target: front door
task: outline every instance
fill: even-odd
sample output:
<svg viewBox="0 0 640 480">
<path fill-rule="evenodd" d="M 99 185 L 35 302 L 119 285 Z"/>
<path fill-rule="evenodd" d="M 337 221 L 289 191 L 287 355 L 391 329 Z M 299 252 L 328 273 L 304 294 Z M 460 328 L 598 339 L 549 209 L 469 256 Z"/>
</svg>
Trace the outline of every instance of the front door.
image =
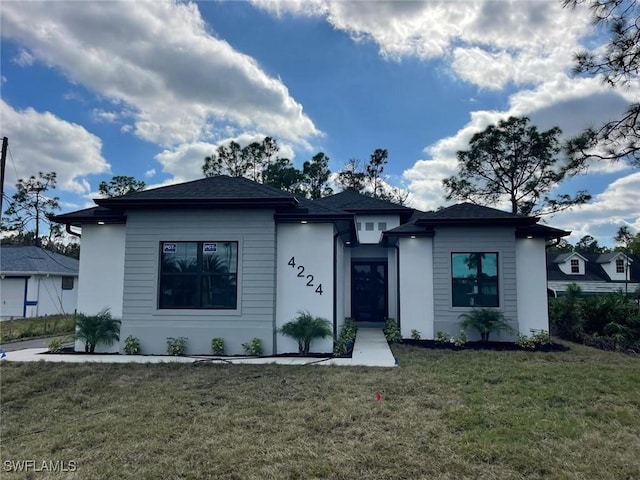
<svg viewBox="0 0 640 480">
<path fill-rule="evenodd" d="M 388 307 L 387 262 L 385 260 L 352 261 L 351 272 L 351 315 L 356 321 L 365 322 L 384 322 L 385 318 L 388 314 Z"/>
</svg>

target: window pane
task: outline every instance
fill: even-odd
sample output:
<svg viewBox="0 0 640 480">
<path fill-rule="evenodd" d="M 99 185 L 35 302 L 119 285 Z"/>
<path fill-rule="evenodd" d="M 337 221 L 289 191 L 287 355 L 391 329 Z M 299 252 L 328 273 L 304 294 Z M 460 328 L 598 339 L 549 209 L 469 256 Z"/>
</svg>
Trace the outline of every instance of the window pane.
<svg viewBox="0 0 640 480">
<path fill-rule="evenodd" d="M 163 248 L 162 261 L 162 272 L 197 272 L 197 250 L 198 244 L 195 242 L 164 242 L 162 248 Z"/>
<path fill-rule="evenodd" d="M 194 275 L 166 275 L 161 277 L 161 283 L 160 288 L 161 292 L 160 301 L 160 308 L 182 308 L 180 307 L 190 308 L 199 306 L 197 295 L 197 282 L 198 276 Z"/>
<path fill-rule="evenodd" d="M 374 223 L 372 222 L 366 222 L 365 225 L 365 230 L 368 231 L 373 231 L 374 229 Z"/>
<path fill-rule="evenodd" d="M 214 273 L 237 273 L 237 243 L 233 242 L 225 242 L 219 243 L 209 242 L 203 243 L 203 272 Z"/>
<path fill-rule="evenodd" d="M 237 289 L 236 275 L 207 275 L 202 277 L 202 306 L 212 308 L 236 308 Z"/>
<path fill-rule="evenodd" d="M 66 276 L 62 278 L 62 284 L 61 286 L 62 290 L 72 290 L 74 287 L 74 277 Z"/>
<path fill-rule="evenodd" d="M 498 265 L 496 253 L 453 253 L 452 258 L 452 306 L 475 306 L 494 307 L 499 305 L 498 296 Z"/>
</svg>

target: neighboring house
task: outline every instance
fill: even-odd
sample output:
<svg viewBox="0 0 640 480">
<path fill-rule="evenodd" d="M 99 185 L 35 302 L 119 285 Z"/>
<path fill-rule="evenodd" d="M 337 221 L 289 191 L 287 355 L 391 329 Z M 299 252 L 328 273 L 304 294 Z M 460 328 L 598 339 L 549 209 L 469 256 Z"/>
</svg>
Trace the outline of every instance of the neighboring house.
<svg viewBox="0 0 640 480">
<path fill-rule="evenodd" d="M 640 286 L 640 258 L 636 255 L 627 255 L 623 252 L 615 252 L 599 254 L 582 254 L 575 252 L 557 254 L 550 254 L 547 258 L 547 271 L 549 295 L 555 297 L 565 294 L 568 285 L 575 283 L 579 286 L 584 294 L 592 294 L 611 293 L 622 290 L 622 291 L 635 292 Z"/>
<path fill-rule="evenodd" d="M 31 317 L 74 312 L 76 308 L 78 285 L 79 261 L 73 258 L 51 252 L 35 246 L 0 246 L 0 318 L 21 317 Z"/>
<path fill-rule="evenodd" d="M 387 316 L 397 320 L 403 337 L 409 338 L 413 329 L 420 331 L 422 338 L 432 338 L 440 330 L 455 334 L 459 331 L 458 316 L 476 306 L 499 307 L 517 330 L 529 334 L 531 328 L 548 329 L 545 259 L 545 240 L 565 236 L 568 232 L 537 224 L 537 219 L 470 204 L 457 205 L 435 212 L 423 212 L 349 191 L 312 201 L 246 179 L 220 176 L 95 201 L 98 207 L 58 216 L 55 221 L 82 228 L 78 311 L 92 315 L 107 306 L 122 322 L 120 348 L 128 335 L 140 338 L 142 353 L 165 354 L 167 337 L 188 337 L 188 353 L 208 353 L 212 337 L 223 337 L 229 354 L 242 353 L 241 344 L 255 337 L 262 340 L 266 354 L 298 351 L 296 342 L 275 332 L 303 310 L 329 320 L 336 336 L 346 316 L 369 325 L 382 325 Z M 314 351 L 332 351 L 332 338 L 313 343 Z"/>
</svg>

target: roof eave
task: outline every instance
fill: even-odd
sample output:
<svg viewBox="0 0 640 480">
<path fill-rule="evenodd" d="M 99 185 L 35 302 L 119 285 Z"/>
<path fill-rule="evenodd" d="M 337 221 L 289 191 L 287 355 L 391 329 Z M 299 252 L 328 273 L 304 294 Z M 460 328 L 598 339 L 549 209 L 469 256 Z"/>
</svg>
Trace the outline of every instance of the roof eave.
<svg viewBox="0 0 640 480">
<path fill-rule="evenodd" d="M 278 209 L 283 208 L 296 208 L 299 204 L 298 200 L 293 197 L 278 198 L 260 197 L 244 199 L 245 198 L 184 198 L 162 199 L 140 199 L 120 197 L 118 198 L 107 198 L 94 200 L 99 206 L 121 210 L 129 208 L 138 208 L 149 209 L 153 208 L 182 207 L 186 206 L 193 207 L 211 207 L 244 208 L 251 207 L 263 209 L 272 208 Z"/>
</svg>

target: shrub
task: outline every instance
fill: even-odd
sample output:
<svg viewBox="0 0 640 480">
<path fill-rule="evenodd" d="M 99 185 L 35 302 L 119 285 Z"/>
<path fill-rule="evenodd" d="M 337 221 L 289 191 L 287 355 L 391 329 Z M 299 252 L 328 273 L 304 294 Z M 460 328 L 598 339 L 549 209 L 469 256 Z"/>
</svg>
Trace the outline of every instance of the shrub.
<svg viewBox="0 0 640 480">
<path fill-rule="evenodd" d="M 535 349 L 536 345 L 534 341 L 529 337 L 521 333 L 518 333 L 518 338 L 516 342 L 515 343 L 518 347 L 526 349 Z"/>
<path fill-rule="evenodd" d="M 421 336 L 421 334 L 418 330 L 414 329 L 412 329 L 411 332 L 411 339 L 414 340 L 420 340 Z"/>
<path fill-rule="evenodd" d="M 126 355 L 134 355 L 140 353 L 140 343 L 139 339 L 131 335 L 125 339 L 125 340 L 123 349 Z"/>
<path fill-rule="evenodd" d="M 168 355 L 177 356 L 182 356 L 186 353 L 188 339 L 185 337 L 178 337 L 176 338 L 172 337 L 167 337 L 167 351 Z"/>
<path fill-rule="evenodd" d="M 62 351 L 63 349 L 63 339 L 59 338 L 53 338 L 48 342 L 48 346 L 49 352 L 54 353 L 58 353 Z"/>
<path fill-rule="evenodd" d="M 211 340 L 211 349 L 214 355 L 224 355 L 225 349 L 224 339 L 220 337 L 216 337 Z"/>
<path fill-rule="evenodd" d="M 111 345 L 115 342 L 119 340 L 120 328 L 120 321 L 113 318 L 108 308 L 105 308 L 96 315 L 89 316 L 80 313 L 76 317 L 76 337 L 85 342 L 85 352 L 90 353 L 94 353 L 97 344 Z"/>
<path fill-rule="evenodd" d="M 285 323 L 282 327 L 278 329 L 278 333 L 285 335 L 297 341 L 298 345 L 298 350 L 300 354 L 308 354 L 310 349 L 311 342 L 315 339 L 323 339 L 333 334 L 330 322 L 322 317 L 315 317 L 307 311 L 300 311 L 295 319 L 289 322 Z"/>
<path fill-rule="evenodd" d="M 394 319 L 392 318 L 387 318 L 385 324 L 384 330 L 384 334 L 389 344 L 390 343 L 401 343 L 402 340 L 401 333 Z"/>
<path fill-rule="evenodd" d="M 458 316 L 463 320 L 459 323 L 462 329 L 473 329 L 479 332 L 482 341 L 487 342 L 491 333 L 497 333 L 504 331 L 511 333 L 514 331 L 512 327 L 508 325 L 507 320 L 501 311 L 493 308 L 473 308 L 469 313 L 465 313 Z"/>
<path fill-rule="evenodd" d="M 438 331 L 435 337 L 435 341 L 439 343 L 446 343 L 450 341 L 450 337 L 448 333 L 443 331 Z"/>
<path fill-rule="evenodd" d="M 263 354 L 263 349 L 262 340 L 258 338 L 253 338 L 248 342 L 244 343 L 241 345 L 246 355 L 258 356 Z"/>
<path fill-rule="evenodd" d="M 467 336 L 465 331 L 464 330 L 460 330 L 457 336 L 451 338 L 452 344 L 453 342 L 456 347 L 462 347 L 467 341 Z"/>
<path fill-rule="evenodd" d="M 355 321 L 351 318 L 346 318 L 341 328 L 340 333 L 334 347 L 334 355 L 345 355 L 352 350 L 355 340 L 357 332 L 357 327 Z"/>
</svg>

